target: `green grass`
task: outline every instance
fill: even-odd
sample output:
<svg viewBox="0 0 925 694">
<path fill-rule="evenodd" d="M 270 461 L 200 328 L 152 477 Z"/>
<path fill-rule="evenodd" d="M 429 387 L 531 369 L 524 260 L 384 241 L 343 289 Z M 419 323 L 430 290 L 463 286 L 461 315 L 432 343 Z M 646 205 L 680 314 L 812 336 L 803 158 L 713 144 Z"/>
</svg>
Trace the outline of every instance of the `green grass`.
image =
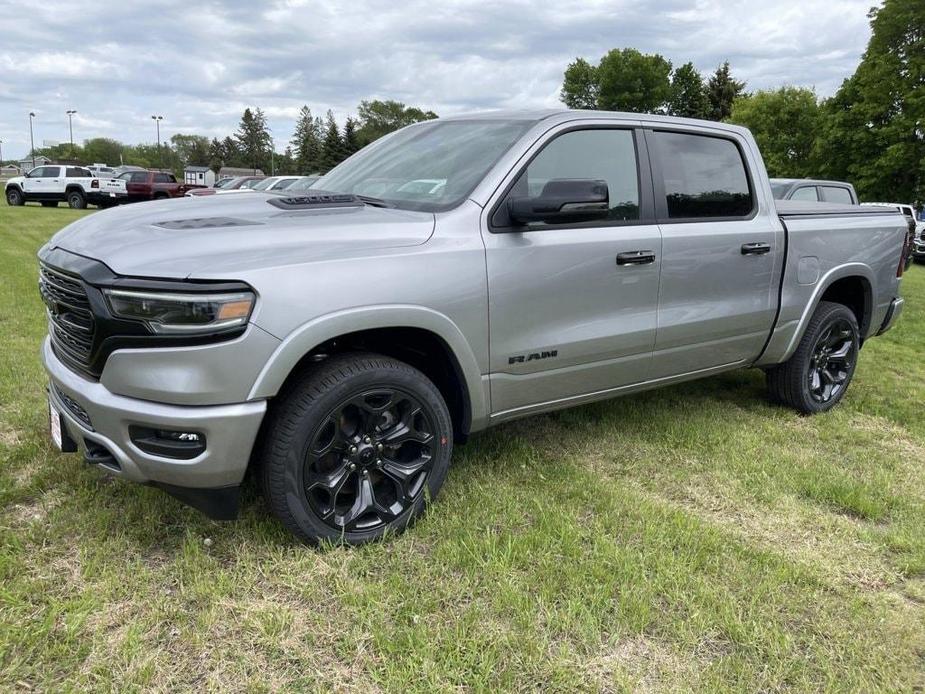
<svg viewBox="0 0 925 694">
<path fill-rule="evenodd" d="M 49 448 L 39 344 L 45 330 L 36 285 L 35 251 L 55 230 L 87 213 L 30 207 L 0 209 L 0 628 L 0 690 L 381 690 L 767 690 L 922 691 L 925 673 L 925 267 L 914 266 L 904 281 L 907 310 L 896 329 L 866 346 L 846 401 L 831 414 L 808 419 L 767 403 L 760 372 L 747 371 L 517 422 L 486 432 L 458 450 L 444 491 L 422 522 L 398 539 L 361 549 L 317 551 L 295 544 L 249 491 L 240 522 L 214 523 L 156 490 L 112 481 Z"/>
</svg>

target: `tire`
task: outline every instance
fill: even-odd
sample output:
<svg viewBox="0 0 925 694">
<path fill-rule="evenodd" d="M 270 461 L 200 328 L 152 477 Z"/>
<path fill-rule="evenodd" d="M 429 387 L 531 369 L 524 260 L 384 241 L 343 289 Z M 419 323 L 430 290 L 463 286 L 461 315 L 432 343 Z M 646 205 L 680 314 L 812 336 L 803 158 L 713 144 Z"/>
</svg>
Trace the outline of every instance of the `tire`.
<svg viewBox="0 0 925 694">
<path fill-rule="evenodd" d="M 44 207 L 57 208 L 58 206 L 58 202 L 54 201 L 42 201 L 40 206 Z"/>
<path fill-rule="evenodd" d="M 361 544 L 403 531 L 438 493 L 446 477 L 452 452 L 453 428 L 448 409 L 438 389 L 420 371 L 398 360 L 370 353 L 350 353 L 332 357 L 299 378 L 274 405 L 265 434 L 265 442 L 260 463 L 263 492 L 269 508 L 289 531 L 307 543 Z"/>
<path fill-rule="evenodd" d="M 155 200 L 161 200 L 168 199 L 168 195 L 164 193 L 155 193 L 152 199 Z"/>
<path fill-rule="evenodd" d="M 823 301 L 817 307 L 795 352 L 787 362 L 767 371 L 767 380 L 772 400 L 785 404 L 804 414 L 814 414 L 830 410 L 840 402 L 850 384 L 856 367 L 860 343 L 857 319 L 850 309 L 841 304 Z"/>
<path fill-rule="evenodd" d="M 6 189 L 6 196 L 7 204 L 11 206 L 22 206 L 25 202 L 24 196 L 21 190 L 16 187 L 10 187 Z"/>
<path fill-rule="evenodd" d="M 68 205 L 71 209 L 85 209 L 87 205 L 86 199 L 83 193 L 78 190 L 67 191 L 66 198 Z"/>
</svg>

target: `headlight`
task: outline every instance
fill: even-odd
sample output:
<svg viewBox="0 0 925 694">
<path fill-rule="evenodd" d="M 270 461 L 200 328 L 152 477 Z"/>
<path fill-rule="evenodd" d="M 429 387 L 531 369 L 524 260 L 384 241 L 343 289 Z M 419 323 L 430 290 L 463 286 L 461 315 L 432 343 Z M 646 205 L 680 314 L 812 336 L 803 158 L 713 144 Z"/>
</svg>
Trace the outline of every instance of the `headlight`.
<svg viewBox="0 0 925 694">
<path fill-rule="evenodd" d="M 104 289 L 111 312 L 118 317 L 145 322 L 155 334 L 183 334 L 192 335 L 217 332 L 246 325 L 254 305 L 255 297 L 253 293 L 244 291 L 211 294 L 152 292 L 116 289 Z"/>
</svg>

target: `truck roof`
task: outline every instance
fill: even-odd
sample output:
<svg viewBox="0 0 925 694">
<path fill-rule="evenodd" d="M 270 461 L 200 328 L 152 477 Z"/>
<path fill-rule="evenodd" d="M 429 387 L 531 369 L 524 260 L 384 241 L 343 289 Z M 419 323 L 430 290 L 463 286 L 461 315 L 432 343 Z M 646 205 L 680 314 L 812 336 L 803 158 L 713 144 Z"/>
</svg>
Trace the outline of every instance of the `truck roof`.
<svg viewBox="0 0 925 694">
<path fill-rule="evenodd" d="M 640 121 L 660 123 L 666 125 L 696 125 L 710 129 L 741 133 L 747 131 L 742 126 L 712 121 L 651 114 L 613 111 L 570 109 L 534 109 L 532 110 L 502 110 L 465 113 L 440 118 L 441 121 L 456 120 L 511 120 L 558 123 L 579 119 L 612 119 L 630 121 Z"/>
</svg>

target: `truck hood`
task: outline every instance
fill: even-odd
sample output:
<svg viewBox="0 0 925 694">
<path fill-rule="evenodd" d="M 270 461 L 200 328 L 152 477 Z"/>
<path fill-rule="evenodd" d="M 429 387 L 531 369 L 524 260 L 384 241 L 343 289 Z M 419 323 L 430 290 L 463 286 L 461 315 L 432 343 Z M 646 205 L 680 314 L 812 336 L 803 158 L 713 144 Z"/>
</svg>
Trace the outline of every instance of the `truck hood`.
<svg viewBox="0 0 925 694">
<path fill-rule="evenodd" d="M 312 206 L 308 209 L 280 209 L 267 201 L 278 196 L 254 191 L 251 195 L 189 197 L 128 205 L 92 214 L 62 229 L 46 245 L 49 250 L 56 247 L 103 262 L 119 275 L 176 278 L 197 278 L 232 277 L 239 271 L 342 258 L 368 250 L 420 245 L 427 241 L 434 229 L 434 214 L 361 205 L 341 207 Z"/>
</svg>

